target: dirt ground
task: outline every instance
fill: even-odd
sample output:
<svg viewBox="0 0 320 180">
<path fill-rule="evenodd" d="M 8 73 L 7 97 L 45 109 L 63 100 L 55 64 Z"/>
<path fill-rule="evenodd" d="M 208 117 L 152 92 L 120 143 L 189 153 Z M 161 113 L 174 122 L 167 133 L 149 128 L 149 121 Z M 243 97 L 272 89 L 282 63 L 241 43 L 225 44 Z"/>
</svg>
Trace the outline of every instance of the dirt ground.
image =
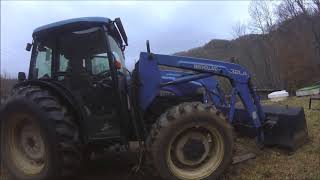
<svg viewBox="0 0 320 180">
<path fill-rule="evenodd" d="M 236 154 L 238 155 L 251 152 L 255 153 L 257 157 L 239 164 L 230 166 L 226 173 L 221 179 L 246 179 L 275 179 L 320 180 L 320 110 L 308 110 L 308 98 L 298 98 L 294 97 L 280 103 L 281 105 L 300 106 L 304 107 L 309 133 L 309 142 L 292 154 L 283 150 L 275 148 L 269 148 L 259 149 L 256 145 L 253 139 L 237 138 L 236 143 Z M 142 167 L 141 171 L 137 173 L 133 173 L 133 169 L 135 162 L 133 158 L 120 155 L 109 157 L 95 161 L 86 164 L 81 172 L 79 172 L 79 177 L 75 177 L 74 179 L 81 180 L 100 180 L 104 179 L 121 180 L 147 180 L 151 179 L 155 180 L 160 179 L 155 175 L 153 170 L 147 166 Z M 315 102 L 314 108 L 320 108 L 320 102 Z M 0 179 L 5 180 L 3 175 Z"/>
</svg>

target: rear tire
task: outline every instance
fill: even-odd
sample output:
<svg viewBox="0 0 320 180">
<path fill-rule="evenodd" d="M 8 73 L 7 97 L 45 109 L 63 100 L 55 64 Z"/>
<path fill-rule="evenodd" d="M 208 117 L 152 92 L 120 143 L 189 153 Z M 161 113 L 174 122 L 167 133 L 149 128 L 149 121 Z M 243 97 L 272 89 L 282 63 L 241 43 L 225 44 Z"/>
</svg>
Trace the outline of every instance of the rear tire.
<svg viewBox="0 0 320 180">
<path fill-rule="evenodd" d="M 3 159 L 4 165 L 12 179 L 25 180 L 47 180 L 60 179 L 60 177 L 70 175 L 79 167 L 81 158 L 79 133 L 77 125 L 74 122 L 74 117 L 68 108 L 60 102 L 56 96 L 47 90 L 36 86 L 28 86 L 15 89 L 12 97 L 5 106 L 3 117 L 3 129 L 1 143 L 1 156 Z"/>
<path fill-rule="evenodd" d="M 147 146 L 154 166 L 162 178 L 168 180 L 174 180 L 181 179 L 185 180 L 204 179 L 217 179 L 225 170 L 232 161 L 233 148 L 234 144 L 232 127 L 227 122 L 223 115 L 213 106 L 200 103 L 184 103 L 170 109 L 162 115 L 153 126 L 147 141 Z"/>
</svg>

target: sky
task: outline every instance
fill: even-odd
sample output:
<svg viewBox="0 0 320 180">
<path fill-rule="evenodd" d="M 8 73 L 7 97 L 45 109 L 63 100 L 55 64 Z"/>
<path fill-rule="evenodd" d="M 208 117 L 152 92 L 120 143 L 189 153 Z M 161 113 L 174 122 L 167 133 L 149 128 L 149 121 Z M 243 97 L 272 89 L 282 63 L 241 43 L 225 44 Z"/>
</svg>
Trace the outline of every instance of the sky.
<svg viewBox="0 0 320 180">
<path fill-rule="evenodd" d="M 32 42 L 32 31 L 39 26 L 66 19 L 79 17 L 98 16 L 106 17 L 113 19 L 120 16 L 128 37 L 129 45 L 126 50 L 126 65 L 129 69 L 133 68 L 134 64 L 139 58 L 139 53 L 146 50 L 146 40 L 150 40 L 151 51 L 160 54 L 170 54 L 201 46 L 213 39 L 232 39 L 232 28 L 236 22 L 247 22 L 249 18 L 248 8 L 250 1 L 144 1 L 38 1 L 1 1 L 1 73 L 5 72 L 15 78 L 18 72 L 27 72 L 29 67 L 30 52 L 25 51 L 26 43 Z"/>
</svg>

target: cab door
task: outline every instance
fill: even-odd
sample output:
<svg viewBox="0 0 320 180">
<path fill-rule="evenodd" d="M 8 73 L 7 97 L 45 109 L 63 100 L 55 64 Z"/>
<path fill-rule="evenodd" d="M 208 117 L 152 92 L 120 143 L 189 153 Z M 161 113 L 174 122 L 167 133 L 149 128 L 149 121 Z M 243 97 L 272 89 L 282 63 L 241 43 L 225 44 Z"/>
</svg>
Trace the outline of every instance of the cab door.
<svg viewBox="0 0 320 180">
<path fill-rule="evenodd" d="M 114 80 L 111 75 L 111 71 L 109 67 L 108 57 L 104 54 L 89 57 L 86 63 L 87 69 L 90 73 L 93 81 L 92 89 L 88 98 L 84 100 L 87 102 L 90 113 L 90 117 L 89 118 L 91 122 L 89 130 L 90 138 L 93 139 L 101 139 L 99 140 L 107 139 L 120 138 L 119 111 L 119 100 L 117 94 L 117 88 L 114 88 Z"/>
</svg>

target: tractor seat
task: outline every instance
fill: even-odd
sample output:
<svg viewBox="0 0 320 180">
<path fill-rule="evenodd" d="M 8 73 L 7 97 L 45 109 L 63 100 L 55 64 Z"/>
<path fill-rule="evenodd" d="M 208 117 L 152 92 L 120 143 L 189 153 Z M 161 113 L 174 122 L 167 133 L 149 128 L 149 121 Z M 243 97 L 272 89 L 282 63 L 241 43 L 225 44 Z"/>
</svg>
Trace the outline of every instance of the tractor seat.
<svg viewBox="0 0 320 180">
<path fill-rule="evenodd" d="M 82 61 L 73 59 L 68 62 L 69 63 L 67 68 L 65 77 L 66 83 L 68 83 L 70 85 L 71 89 L 80 90 L 87 89 L 93 86 L 92 85 L 92 84 L 90 75 L 83 66 Z"/>
</svg>

